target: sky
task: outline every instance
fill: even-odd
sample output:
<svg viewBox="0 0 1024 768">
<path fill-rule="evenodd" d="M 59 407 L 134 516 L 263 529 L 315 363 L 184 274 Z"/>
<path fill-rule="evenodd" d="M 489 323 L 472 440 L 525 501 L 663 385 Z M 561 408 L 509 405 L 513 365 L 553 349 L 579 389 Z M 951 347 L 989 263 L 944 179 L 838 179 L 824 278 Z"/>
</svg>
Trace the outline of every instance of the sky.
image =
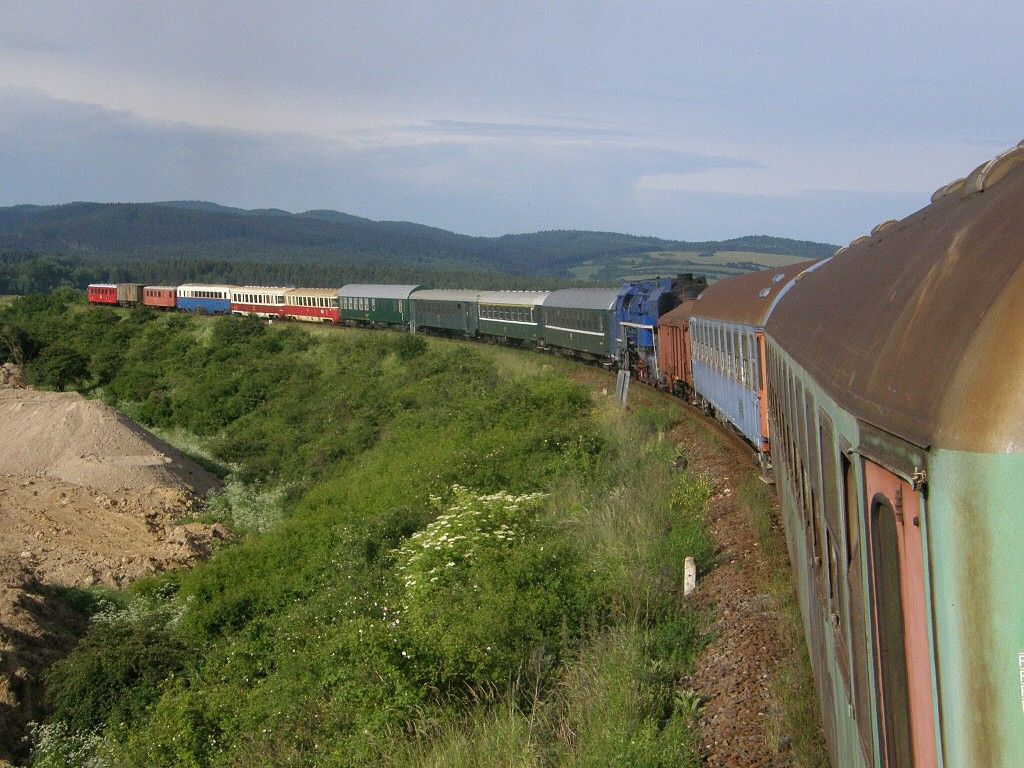
<svg viewBox="0 0 1024 768">
<path fill-rule="evenodd" d="M 480 236 L 555 229 L 597 229 L 696 241 L 759 234 L 846 243 L 886 219 L 901 218 L 925 205 L 933 191 L 1024 138 L 1024 6 L 1017 2 L 844 2 L 784 0 L 773 2 L 438 2 L 114 2 L 66 3 L 6 0 L 0 4 L 0 206 L 91 201 L 207 200 L 243 208 L 334 209 L 375 219 L 404 219 Z"/>
</svg>

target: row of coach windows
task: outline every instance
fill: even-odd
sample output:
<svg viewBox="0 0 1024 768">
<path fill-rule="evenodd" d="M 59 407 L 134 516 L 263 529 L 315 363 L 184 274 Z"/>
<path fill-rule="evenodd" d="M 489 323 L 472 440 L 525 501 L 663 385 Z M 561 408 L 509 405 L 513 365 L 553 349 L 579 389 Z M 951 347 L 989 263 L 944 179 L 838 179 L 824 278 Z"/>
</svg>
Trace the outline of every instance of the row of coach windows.
<svg viewBox="0 0 1024 768">
<path fill-rule="evenodd" d="M 238 300 L 237 303 L 260 305 L 285 304 L 286 300 L 285 295 L 255 294 L 235 294 Z"/>
<path fill-rule="evenodd" d="M 694 319 L 691 323 L 691 337 L 694 359 L 722 375 L 737 382 L 747 389 L 755 392 L 759 390 L 760 377 L 756 338 L 752 331 L 702 319 Z"/>
<path fill-rule="evenodd" d="M 357 311 L 376 311 L 376 299 L 372 298 L 354 297 L 347 297 L 342 299 L 342 308 Z"/>
<path fill-rule="evenodd" d="M 862 742 L 870 739 L 868 710 L 867 652 L 865 646 L 865 610 L 862 593 L 858 489 L 853 464 L 837 443 L 833 422 L 824 410 L 815 408 L 814 394 L 803 387 L 799 372 L 793 370 L 772 345 L 767 348 L 768 402 L 772 430 L 771 441 L 773 460 L 790 480 L 789 492 L 796 501 L 813 571 L 816 598 L 811 601 L 828 614 L 818 619 L 832 628 L 837 660 L 847 691 L 853 691 L 855 709 Z"/>
<path fill-rule="evenodd" d="M 416 306 L 418 312 L 442 315 L 453 314 L 461 314 L 463 306 L 461 302 L 418 300 Z"/>
<path fill-rule="evenodd" d="M 338 308 L 338 299 L 335 297 L 321 297 L 299 296 L 292 297 L 292 305 L 297 306 L 316 308 Z"/>
<path fill-rule="evenodd" d="M 215 291 L 195 289 L 186 289 L 184 298 L 216 299 L 224 299 L 227 298 L 224 291 Z"/>
<path fill-rule="evenodd" d="M 545 324 L 549 326 L 599 333 L 604 331 L 602 320 L 603 312 L 564 308 L 545 308 Z"/>
<path fill-rule="evenodd" d="M 479 304 L 479 315 L 480 319 L 530 323 L 533 323 L 533 308 L 521 306 L 513 305 Z"/>
</svg>

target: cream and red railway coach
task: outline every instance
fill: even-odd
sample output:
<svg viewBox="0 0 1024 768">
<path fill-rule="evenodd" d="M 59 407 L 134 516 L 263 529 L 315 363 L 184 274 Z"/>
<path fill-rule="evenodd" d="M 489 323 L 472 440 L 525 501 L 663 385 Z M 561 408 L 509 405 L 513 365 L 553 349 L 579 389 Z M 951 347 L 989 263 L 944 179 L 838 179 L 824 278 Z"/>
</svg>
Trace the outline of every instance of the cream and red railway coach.
<svg viewBox="0 0 1024 768">
<path fill-rule="evenodd" d="M 309 322 L 324 322 L 338 325 L 340 321 L 338 289 L 298 288 L 289 290 L 285 294 L 285 306 L 284 313 L 286 318 Z"/>
<path fill-rule="evenodd" d="M 829 748 L 834 766 L 985 768 L 1024 766 L 1024 147 L 1018 147 L 936 193 L 930 205 L 900 222 L 887 222 L 796 282 L 767 320 L 767 365 L 773 459 Z"/>
<path fill-rule="evenodd" d="M 252 315 L 264 318 L 284 317 L 286 312 L 286 294 L 293 289 L 281 287 L 247 286 L 236 286 L 231 289 L 230 309 L 232 314 L 239 315 Z"/>
</svg>

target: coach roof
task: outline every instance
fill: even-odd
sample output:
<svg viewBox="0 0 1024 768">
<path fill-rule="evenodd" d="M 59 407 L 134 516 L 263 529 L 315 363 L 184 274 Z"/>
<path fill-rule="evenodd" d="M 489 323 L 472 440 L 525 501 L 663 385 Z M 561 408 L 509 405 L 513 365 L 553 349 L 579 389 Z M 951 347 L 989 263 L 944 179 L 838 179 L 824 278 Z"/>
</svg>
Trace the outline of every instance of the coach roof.
<svg viewBox="0 0 1024 768">
<path fill-rule="evenodd" d="M 795 277 L 818 262 L 809 260 L 778 268 L 726 278 L 711 285 L 697 297 L 691 316 L 757 327 L 763 327 L 777 299 L 789 286 Z"/>
<path fill-rule="evenodd" d="M 347 284 L 337 291 L 338 296 L 344 298 L 348 297 L 390 299 L 408 299 L 413 291 L 420 289 L 419 285 L 358 284 L 357 284 Z"/>
<path fill-rule="evenodd" d="M 537 306 L 542 304 L 549 292 L 537 291 L 480 291 L 478 301 L 483 304 L 490 304 L 520 306 Z"/>
<path fill-rule="evenodd" d="M 617 298 L 620 289 L 584 289 L 562 289 L 551 292 L 543 301 L 543 307 L 596 310 L 612 310 L 615 305 Z"/>
<path fill-rule="evenodd" d="M 839 252 L 823 268 L 807 274 L 787 293 L 768 321 L 767 333 L 843 407 L 865 421 L 918 445 L 998 452 L 1024 453 L 1024 246 L 1024 147 L 1017 147 L 936 193 L 933 204 Z"/>
<path fill-rule="evenodd" d="M 446 301 L 459 302 L 469 302 L 476 303 L 480 292 L 472 290 L 432 289 L 418 290 L 410 296 L 414 300 Z"/>
</svg>

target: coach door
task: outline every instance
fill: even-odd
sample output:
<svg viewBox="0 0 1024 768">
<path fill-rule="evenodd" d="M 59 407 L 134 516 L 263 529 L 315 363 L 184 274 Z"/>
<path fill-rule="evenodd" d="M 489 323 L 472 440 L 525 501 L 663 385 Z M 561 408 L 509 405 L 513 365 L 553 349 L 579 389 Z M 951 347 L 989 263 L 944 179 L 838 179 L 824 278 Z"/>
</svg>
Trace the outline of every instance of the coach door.
<svg viewBox="0 0 1024 768">
<path fill-rule="evenodd" d="M 937 764 L 925 593 L 920 498 L 909 484 L 879 465 L 865 461 L 865 473 L 869 518 L 871 587 L 875 633 L 873 640 L 876 658 L 876 685 L 879 696 L 880 731 L 883 765 L 887 768 L 934 768 Z"/>
</svg>

